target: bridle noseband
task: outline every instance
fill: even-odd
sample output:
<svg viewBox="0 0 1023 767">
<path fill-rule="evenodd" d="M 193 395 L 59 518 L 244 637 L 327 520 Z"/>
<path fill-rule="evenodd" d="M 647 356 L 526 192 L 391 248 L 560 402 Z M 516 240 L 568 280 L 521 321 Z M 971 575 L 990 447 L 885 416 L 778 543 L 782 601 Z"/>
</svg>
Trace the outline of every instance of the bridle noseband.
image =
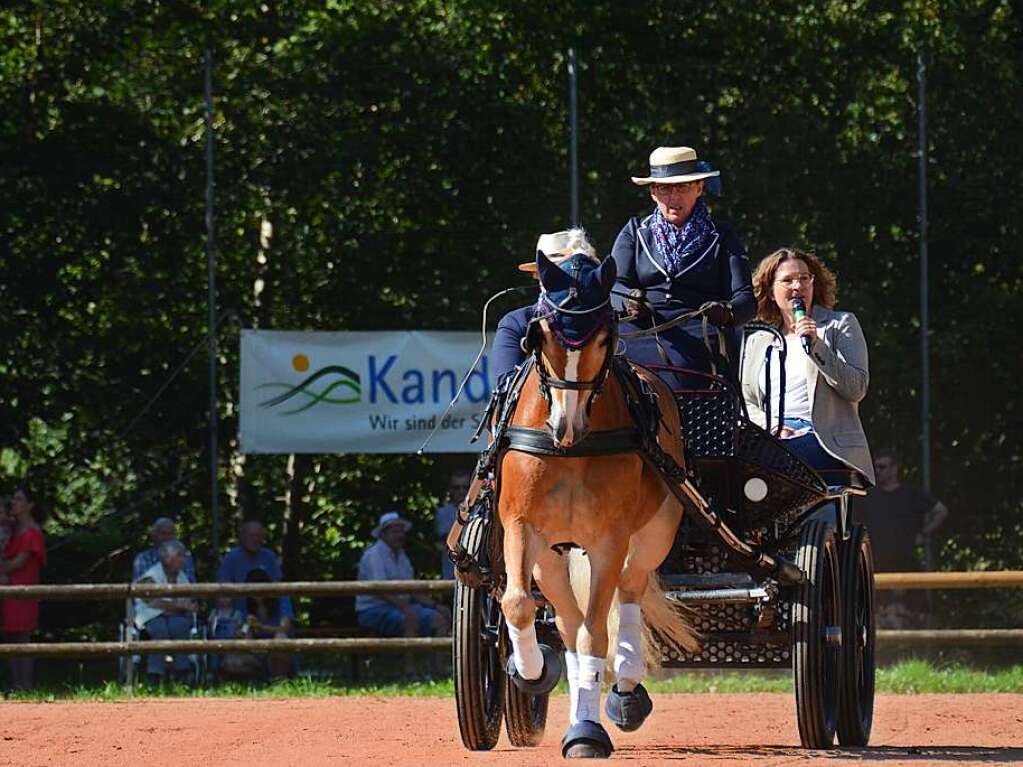
<svg viewBox="0 0 1023 767">
<path fill-rule="evenodd" d="M 545 291 L 539 301 L 549 310 L 542 314 L 538 314 L 531 319 L 523 342 L 525 351 L 531 350 L 534 356 L 540 392 L 549 408 L 553 407 L 551 390 L 592 391 L 592 396 L 587 400 L 585 412 L 589 416 L 593 403 L 601 394 L 611 368 L 614 354 L 617 347 L 617 324 L 614 320 L 614 314 L 610 307 L 610 297 L 596 306 L 581 310 L 569 309 L 564 305 L 577 296 L 573 287 L 566 299 L 559 304 L 553 303 Z M 606 315 L 601 321 L 595 322 L 593 330 L 580 342 L 571 344 L 552 330 L 552 334 L 563 348 L 581 347 L 603 327 L 609 326 L 608 338 L 604 341 L 605 353 L 601 367 L 593 379 L 581 381 L 570 381 L 554 377 L 545 363 L 542 348 L 542 342 L 532 341 L 534 324 L 538 325 L 542 320 L 562 314 L 576 317 L 596 314 L 603 311 Z"/>
</svg>

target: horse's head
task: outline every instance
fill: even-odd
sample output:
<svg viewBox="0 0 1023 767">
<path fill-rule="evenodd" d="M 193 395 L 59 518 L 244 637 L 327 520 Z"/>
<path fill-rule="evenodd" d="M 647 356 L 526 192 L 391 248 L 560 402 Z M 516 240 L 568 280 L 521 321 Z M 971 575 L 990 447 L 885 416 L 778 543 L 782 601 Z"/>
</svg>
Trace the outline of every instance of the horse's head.
<svg viewBox="0 0 1023 767">
<path fill-rule="evenodd" d="M 607 377 L 616 343 L 610 297 L 610 292 L 616 278 L 616 264 L 610 257 L 599 263 L 587 243 L 583 252 L 566 252 L 567 257 L 556 264 L 539 249 L 535 259 L 542 289 L 535 316 L 535 329 L 530 339 L 536 359 L 541 392 L 547 401 L 550 411 L 546 424 L 556 444 L 564 448 L 581 442 L 590 431 L 589 412 Z"/>
</svg>

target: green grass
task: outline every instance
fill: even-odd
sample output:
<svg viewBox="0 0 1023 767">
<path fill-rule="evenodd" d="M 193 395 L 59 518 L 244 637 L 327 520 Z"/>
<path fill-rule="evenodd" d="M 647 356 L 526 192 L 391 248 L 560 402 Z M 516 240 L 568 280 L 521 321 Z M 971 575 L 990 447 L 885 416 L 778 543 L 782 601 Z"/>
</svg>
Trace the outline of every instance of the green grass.
<svg viewBox="0 0 1023 767">
<path fill-rule="evenodd" d="M 197 690 L 178 685 L 154 687 L 143 684 L 135 686 L 134 698 L 184 697 L 201 698 L 267 698 L 353 696 L 380 696 L 453 697 L 453 685 L 450 679 L 418 682 L 381 682 L 350 685 L 342 681 L 298 678 L 268 685 L 229 683 Z M 930 693 L 1006 693 L 1023 694 L 1023 665 L 989 671 L 958 665 L 937 666 L 923 660 L 909 660 L 877 670 L 877 693 L 921 694 Z M 792 693 L 792 680 L 789 672 L 696 671 L 679 673 L 668 678 L 649 680 L 646 684 L 652 693 L 690 693 L 713 694 L 736 693 Z M 7 700 L 50 702 L 71 700 L 92 701 L 119 701 L 132 699 L 126 690 L 116 683 L 108 682 L 104 684 L 56 687 L 6 695 Z M 566 692 L 562 683 L 558 693 Z"/>
</svg>

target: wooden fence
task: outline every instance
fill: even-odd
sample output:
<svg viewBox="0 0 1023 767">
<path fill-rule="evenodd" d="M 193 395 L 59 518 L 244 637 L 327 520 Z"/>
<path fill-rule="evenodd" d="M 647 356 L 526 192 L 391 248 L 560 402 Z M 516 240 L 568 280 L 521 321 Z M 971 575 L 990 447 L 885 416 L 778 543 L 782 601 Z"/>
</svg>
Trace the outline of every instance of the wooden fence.
<svg viewBox="0 0 1023 767">
<path fill-rule="evenodd" d="M 0 586 L 0 599 L 81 600 L 125 599 L 130 617 L 134 598 L 246 596 L 352 596 L 357 594 L 388 593 L 445 594 L 453 592 L 454 580 L 413 580 L 409 581 L 322 582 L 155 584 L 118 583 L 17 586 Z M 449 638 L 401 638 L 350 637 L 344 638 L 252 639 L 222 640 L 208 639 L 93 642 L 20 643 L 0 644 L 0 656 L 31 655 L 41 657 L 107 657 L 143 654 L 202 652 L 380 652 L 449 650 L 452 644 Z M 979 589 L 1023 587 L 1023 571 L 970 572 L 884 573 L 876 575 L 876 589 Z M 1002 644 L 1023 644 L 1023 629 L 952 629 L 948 630 L 878 630 L 877 637 L 881 643 Z"/>
</svg>

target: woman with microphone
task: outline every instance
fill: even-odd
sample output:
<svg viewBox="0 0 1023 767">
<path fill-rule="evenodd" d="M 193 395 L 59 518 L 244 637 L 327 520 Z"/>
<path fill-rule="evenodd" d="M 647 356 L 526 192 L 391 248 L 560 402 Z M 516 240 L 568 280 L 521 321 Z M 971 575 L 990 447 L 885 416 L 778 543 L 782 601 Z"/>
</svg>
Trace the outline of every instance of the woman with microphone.
<svg viewBox="0 0 1023 767">
<path fill-rule="evenodd" d="M 858 321 L 852 313 L 833 309 L 837 292 L 836 277 L 815 255 L 792 248 L 781 248 L 761 261 L 752 279 L 757 303 L 756 320 L 776 326 L 785 338 L 784 388 L 782 392 L 781 353 L 776 337 L 766 332 L 754 333 L 747 338 L 742 354 L 741 387 L 751 420 L 785 441 L 786 446 L 828 481 L 830 472 L 855 470 L 871 485 L 874 481 L 873 466 L 866 438 L 858 413 L 859 402 L 865 397 L 869 381 L 867 346 Z M 778 417 L 782 411 L 785 419 L 779 424 Z"/>
</svg>

